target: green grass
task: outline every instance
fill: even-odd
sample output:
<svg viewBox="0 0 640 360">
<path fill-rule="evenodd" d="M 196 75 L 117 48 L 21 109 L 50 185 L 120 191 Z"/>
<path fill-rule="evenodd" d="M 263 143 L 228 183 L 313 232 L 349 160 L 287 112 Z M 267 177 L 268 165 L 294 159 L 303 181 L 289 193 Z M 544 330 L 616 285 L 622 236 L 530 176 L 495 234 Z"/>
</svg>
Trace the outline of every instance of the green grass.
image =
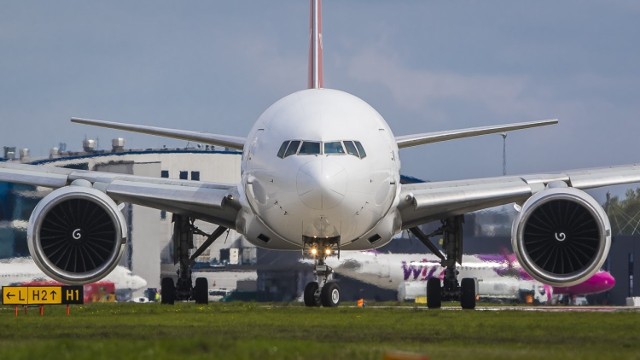
<svg viewBox="0 0 640 360">
<path fill-rule="evenodd" d="M 432 359 L 604 359 L 640 359 L 640 312 L 594 313 L 590 312 L 458 311 L 417 310 L 413 308 L 307 308 L 297 305 L 266 305 L 258 303 L 219 303 L 207 305 L 183 304 L 164 306 L 157 304 L 95 304 L 71 307 L 71 316 L 66 316 L 64 306 L 47 306 L 45 316 L 39 316 L 37 308 L 29 308 L 29 314 L 15 317 L 13 307 L 0 307 L 0 359 L 230 359 L 382 359 L 386 352 L 403 351 L 428 355 Z"/>
</svg>

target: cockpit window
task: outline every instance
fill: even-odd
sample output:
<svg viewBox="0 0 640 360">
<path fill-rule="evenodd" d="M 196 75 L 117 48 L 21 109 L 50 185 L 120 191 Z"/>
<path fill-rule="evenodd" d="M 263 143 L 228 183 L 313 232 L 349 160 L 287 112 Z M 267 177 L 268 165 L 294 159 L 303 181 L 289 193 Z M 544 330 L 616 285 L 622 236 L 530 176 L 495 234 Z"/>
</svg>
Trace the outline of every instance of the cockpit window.
<svg viewBox="0 0 640 360">
<path fill-rule="evenodd" d="M 284 158 L 284 155 L 288 145 L 289 145 L 290 141 L 286 141 L 284 142 L 283 142 L 279 150 L 278 151 L 277 156 L 280 158 Z"/>
<path fill-rule="evenodd" d="M 366 157 L 366 153 L 362 145 L 359 141 L 354 141 L 355 144 L 358 150 L 359 154 L 359 155 L 361 159 Z"/>
<path fill-rule="evenodd" d="M 301 146 L 299 152 L 299 154 L 310 155 L 319 155 L 320 153 L 320 142 L 304 141 Z"/>
<path fill-rule="evenodd" d="M 324 145 L 324 154 L 344 154 L 345 152 L 343 148 L 342 144 L 339 140 L 334 142 L 325 142 Z"/>
<path fill-rule="evenodd" d="M 285 158 L 292 155 L 318 155 L 322 154 L 329 155 L 336 155 L 347 154 L 355 156 L 362 159 L 367 156 L 361 142 L 351 140 L 323 142 L 315 141 L 287 140 L 282 143 L 276 155 L 281 158 Z"/>
<path fill-rule="evenodd" d="M 358 151 L 357 150 L 353 142 L 354 141 L 344 141 L 344 145 L 346 149 L 347 153 L 347 154 L 357 156 L 355 157 L 359 157 Z"/>
<path fill-rule="evenodd" d="M 285 157 L 296 154 L 300 145 L 301 141 L 294 140 L 289 143 L 289 146 L 288 146 L 284 156 Z"/>
</svg>

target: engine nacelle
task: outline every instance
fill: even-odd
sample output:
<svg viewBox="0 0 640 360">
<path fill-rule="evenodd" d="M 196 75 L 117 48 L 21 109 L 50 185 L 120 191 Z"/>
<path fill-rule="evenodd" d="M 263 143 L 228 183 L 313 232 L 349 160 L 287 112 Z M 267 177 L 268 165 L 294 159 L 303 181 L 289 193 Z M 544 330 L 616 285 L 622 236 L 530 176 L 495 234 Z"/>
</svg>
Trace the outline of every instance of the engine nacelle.
<svg viewBox="0 0 640 360">
<path fill-rule="evenodd" d="M 36 207 L 30 217 L 27 233 L 28 246 L 32 257 L 39 268 L 53 279 L 67 284 L 80 285 L 98 280 L 110 273 L 118 263 L 126 245 L 127 227 L 124 217 L 115 202 L 104 193 L 90 187 L 72 185 L 55 190 L 43 198 Z"/>
<path fill-rule="evenodd" d="M 544 283 L 556 286 L 571 286 L 585 281 L 601 268 L 608 254 L 611 242 L 611 229 L 608 217 L 601 206 L 588 194 L 578 189 L 565 187 L 547 189 L 536 194 L 526 201 L 512 228 L 512 243 L 513 249 L 522 267 L 534 278 Z"/>
</svg>

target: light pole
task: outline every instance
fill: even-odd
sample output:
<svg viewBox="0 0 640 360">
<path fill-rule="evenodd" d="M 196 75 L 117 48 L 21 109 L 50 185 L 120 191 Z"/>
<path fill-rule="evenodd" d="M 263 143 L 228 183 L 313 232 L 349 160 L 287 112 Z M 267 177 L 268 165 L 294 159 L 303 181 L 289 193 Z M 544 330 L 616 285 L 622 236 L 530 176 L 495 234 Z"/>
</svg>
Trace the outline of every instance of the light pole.
<svg viewBox="0 0 640 360">
<path fill-rule="evenodd" d="M 506 176 L 506 143 L 507 133 L 502 133 L 501 135 L 503 139 L 503 176 Z"/>
</svg>

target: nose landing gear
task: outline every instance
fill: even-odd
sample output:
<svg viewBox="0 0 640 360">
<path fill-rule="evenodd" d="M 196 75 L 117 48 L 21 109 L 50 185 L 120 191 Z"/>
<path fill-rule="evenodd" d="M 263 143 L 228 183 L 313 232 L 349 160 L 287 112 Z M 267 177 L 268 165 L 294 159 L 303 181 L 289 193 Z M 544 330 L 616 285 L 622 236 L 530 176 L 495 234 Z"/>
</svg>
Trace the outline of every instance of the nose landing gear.
<svg viewBox="0 0 640 360">
<path fill-rule="evenodd" d="M 311 256 L 315 259 L 314 270 L 315 280 L 306 285 L 303 296 L 305 305 L 309 307 L 316 307 L 320 306 L 329 307 L 335 307 L 339 305 L 340 301 L 340 287 L 333 279 L 333 272 L 332 268 L 325 264 L 325 257 L 334 255 L 339 256 L 339 238 L 330 238 L 326 239 L 308 238 L 304 237 L 303 241 L 304 245 L 303 250 L 303 256 Z"/>
</svg>

